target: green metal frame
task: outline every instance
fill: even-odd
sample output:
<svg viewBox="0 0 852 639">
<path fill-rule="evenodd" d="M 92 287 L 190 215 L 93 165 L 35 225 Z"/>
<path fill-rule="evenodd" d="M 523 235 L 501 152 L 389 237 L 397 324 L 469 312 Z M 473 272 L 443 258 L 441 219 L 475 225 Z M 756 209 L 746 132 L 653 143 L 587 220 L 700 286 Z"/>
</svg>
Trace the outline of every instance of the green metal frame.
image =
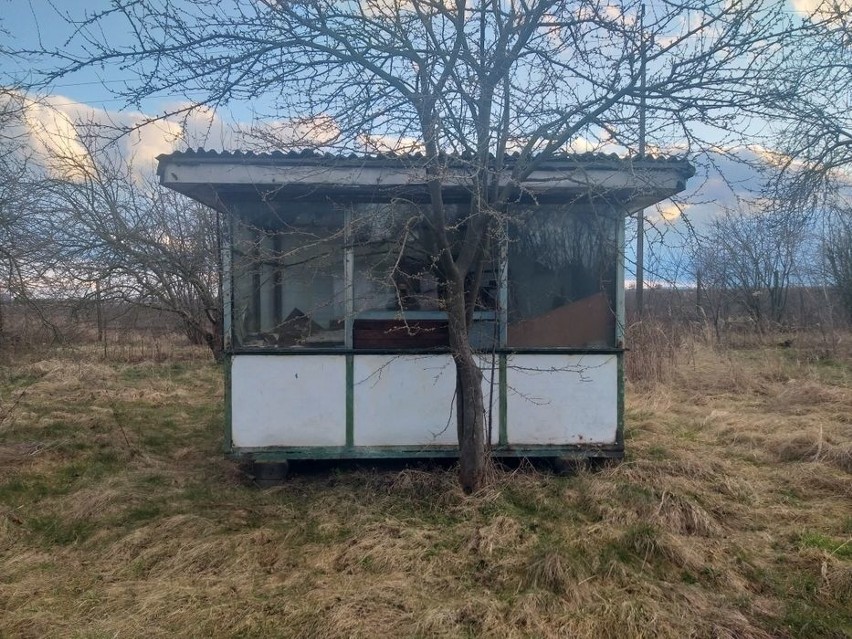
<svg viewBox="0 0 852 639">
<path fill-rule="evenodd" d="M 224 429 L 224 436 L 223 449 L 226 454 L 231 454 L 234 450 L 232 432 L 232 394 L 231 390 L 232 372 L 232 355 L 226 354 L 224 362 L 225 404 Z"/>
<path fill-rule="evenodd" d="M 450 348 L 433 348 L 429 349 L 419 348 L 390 348 L 356 349 L 340 347 L 336 348 L 265 348 L 233 348 L 228 352 L 232 355 L 272 356 L 300 355 L 425 355 L 452 354 Z M 482 351 L 473 351 L 480 354 L 489 355 L 493 353 L 500 355 L 547 354 L 604 355 L 622 353 L 624 349 L 617 347 L 599 347 L 593 348 L 571 347 L 523 348 L 504 347 Z"/>
<path fill-rule="evenodd" d="M 450 353 L 449 349 L 372 349 L 354 350 L 349 343 L 347 348 L 254 349 L 234 347 L 230 332 L 233 325 L 233 304 L 227 304 L 226 353 L 224 365 L 225 387 L 225 414 L 224 451 L 227 456 L 236 459 L 248 459 L 261 462 L 277 462 L 293 459 L 313 460 L 330 459 L 431 458 L 458 457 L 458 446 L 356 446 L 354 434 L 354 360 L 356 355 L 433 355 Z M 491 451 L 494 457 L 555 457 L 576 459 L 599 458 L 621 459 L 624 455 L 624 284 L 623 280 L 624 258 L 624 228 L 621 224 L 617 235 L 618 251 L 615 310 L 616 314 L 615 348 L 498 348 L 493 351 L 498 357 L 498 400 L 499 404 L 498 443 Z M 235 355 L 266 356 L 311 355 L 333 355 L 344 356 L 346 369 L 345 410 L 345 445 L 341 447 L 285 447 L 239 448 L 233 445 L 232 406 L 232 360 Z M 606 445 L 594 444 L 523 446 L 509 446 L 507 409 L 508 405 L 508 357 L 514 354 L 538 354 L 615 355 L 617 359 L 617 418 L 615 443 Z M 233 292 L 232 254 L 225 262 L 226 294 Z M 232 250 L 231 236 L 233 232 L 231 219 L 226 231 L 228 245 L 224 250 Z"/>
<path fill-rule="evenodd" d="M 335 459 L 414 458 L 442 458 L 458 456 L 458 449 L 456 445 L 412 446 L 355 446 L 354 401 L 354 354 L 334 353 L 345 358 L 345 403 L 345 446 L 237 448 L 232 443 L 231 367 L 233 355 L 227 355 L 225 363 L 226 400 L 225 431 L 225 453 L 233 459 L 248 459 L 260 462 L 278 462 L 290 459 L 314 460 Z M 533 445 L 510 445 L 508 434 L 508 353 L 501 353 L 498 357 L 498 443 L 491 450 L 493 457 L 555 457 L 576 459 L 593 458 L 622 458 L 624 453 L 624 408 L 623 353 L 617 352 L 617 418 L 615 443 L 611 444 Z"/>
<path fill-rule="evenodd" d="M 499 419 L 498 442 L 498 448 L 508 446 L 508 433 L 507 410 L 508 405 L 507 388 L 507 357 L 504 353 L 499 355 L 499 375 L 498 379 L 499 393 Z"/>
<path fill-rule="evenodd" d="M 346 440 L 346 449 L 350 450 L 354 449 L 354 356 L 349 353 L 346 357 L 346 417 Z"/>
<path fill-rule="evenodd" d="M 277 462 L 296 459 L 305 460 L 350 459 L 436 458 L 452 458 L 458 456 L 458 449 L 454 446 L 413 447 L 409 446 L 367 446 L 350 448 L 345 447 L 275 447 L 234 449 L 228 456 L 235 459 L 263 462 Z M 596 445 L 530 446 L 498 446 L 491 450 L 494 457 L 559 457 L 579 459 L 598 457 L 602 458 L 617 459 L 623 457 L 623 450 L 616 445 Z"/>
</svg>

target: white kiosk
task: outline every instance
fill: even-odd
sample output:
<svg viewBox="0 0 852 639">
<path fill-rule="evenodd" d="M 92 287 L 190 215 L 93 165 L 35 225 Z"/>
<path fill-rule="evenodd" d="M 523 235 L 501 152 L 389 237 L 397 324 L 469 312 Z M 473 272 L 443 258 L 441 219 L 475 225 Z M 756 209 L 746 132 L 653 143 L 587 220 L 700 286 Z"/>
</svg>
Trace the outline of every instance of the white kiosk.
<svg viewBox="0 0 852 639">
<path fill-rule="evenodd" d="M 419 210 L 428 202 L 423 161 L 419 156 L 342 157 L 307 153 L 221 153 L 198 150 L 159 156 L 160 182 L 223 213 L 223 282 L 227 387 L 226 451 L 236 457 L 265 463 L 296 459 L 457 456 L 454 395 L 456 381 L 433 256 L 418 236 Z M 631 158 L 585 154 L 547 160 L 520 186 L 507 214 L 507 227 L 491 249 L 474 318 L 471 338 L 480 357 L 492 452 L 495 456 L 616 457 L 623 456 L 623 259 L 625 216 L 683 190 L 694 169 L 680 158 Z M 461 158 L 446 177 L 444 198 L 462 225 L 468 194 L 464 186 L 465 165 Z"/>
</svg>

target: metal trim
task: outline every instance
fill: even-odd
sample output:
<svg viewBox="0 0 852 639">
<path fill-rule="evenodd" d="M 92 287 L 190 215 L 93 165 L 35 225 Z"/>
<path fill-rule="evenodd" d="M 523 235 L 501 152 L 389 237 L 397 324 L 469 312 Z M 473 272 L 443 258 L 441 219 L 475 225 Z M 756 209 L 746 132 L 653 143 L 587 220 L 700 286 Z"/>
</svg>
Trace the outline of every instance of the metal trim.
<svg viewBox="0 0 852 639">
<path fill-rule="evenodd" d="M 452 351 L 447 348 L 421 349 L 351 349 L 343 347 L 335 348 L 292 348 L 288 349 L 272 348 L 250 348 L 241 347 L 232 349 L 228 352 L 233 355 L 258 355 L 267 356 L 280 355 L 284 356 L 293 355 L 374 355 L 451 355 Z M 495 353 L 505 355 L 524 355 L 528 354 L 555 355 L 617 355 L 624 352 L 625 348 L 588 348 L 555 347 L 551 348 L 503 348 L 483 350 L 474 352 L 488 355 Z"/>
<path fill-rule="evenodd" d="M 504 354 L 499 354 L 499 418 L 498 447 L 504 447 L 508 446 L 508 433 L 507 410 L 508 406 L 507 385 L 507 356 Z"/>
<path fill-rule="evenodd" d="M 233 445 L 232 424 L 232 375 L 231 371 L 232 361 L 232 356 L 226 355 L 224 361 L 224 382 L 225 386 L 224 393 L 225 404 L 223 449 L 226 454 L 230 454 L 234 449 Z"/>
<path fill-rule="evenodd" d="M 345 370 L 346 382 L 345 401 L 346 421 L 345 444 L 347 449 L 352 449 L 354 446 L 354 356 L 349 353 L 346 357 L 346 372 Z"/>
<path fill-rule="evenodd" d="M 251 448 L 233 449 L 228 456 L 235 459 L 250 459 L 255 461 L 270 462 L 299 459 L 306 460 L 353 459 L 393 459 L 416 458 L 453 458 L 458 456 L 458 446 L 425 446 L 421 447 L 401 446 L 365 446 L 352 448 L 340 447 L 299 447 Z M 597 457 L 615 459 L 623 458 L 623 448 L 616 445 L 590 445 L 542 446 L 509 446 L 493 448 L 492 457 L 509 457 L 513 458 L 534 457 L 556 457 L 584 459 Z"/>
</svg>

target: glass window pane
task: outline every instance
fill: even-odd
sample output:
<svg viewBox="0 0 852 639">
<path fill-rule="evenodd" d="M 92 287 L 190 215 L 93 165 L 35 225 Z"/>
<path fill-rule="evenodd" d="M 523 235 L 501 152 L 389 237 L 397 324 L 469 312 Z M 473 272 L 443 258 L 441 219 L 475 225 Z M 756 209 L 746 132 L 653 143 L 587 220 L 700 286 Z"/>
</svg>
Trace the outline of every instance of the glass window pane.
<svg viewBox="0 0 852 639">
<path fill-rule="evenodd" d="M 275 208 L 271 206 L 243 212 L 234 222 L 233 234 L 234 344 L 245 347 L 340 347 L 344 346 L 345 293 L 344 270 L 343 213 L 329 204 L 288 202 L 284 207 Z"/>
<path fill-rule="evenodd" d="M 508 260 L 508 309 L 507 343 L 511 347 L 600 347 L 615 346 L 615 305 L 616 234 L 620 218 L 588 210 L 556 205 L 543 205 L 514 213 L 509 235 Z"/>
<path fill-rule="evenodd" d="M 353 289 L 354 302 L 353 343 L 354 348 L 446 348 L 449 344 L 446 314 L 444 309 L 442 276 L 428 234 L 424 232 L 423 212 L 413 202 L 396 201 L 388 203 L 355 206 L 352 215 L 352 239 L 354 258 Z M 484 274 L 480 305 L 471 333 L 474 348 L 484 349 L 492 346 L 496 338 L 495 309 L 497 278 L 495 265 L 489 264 Z M 462 206 L 449 204 L 448 217 L 457 221 L 464 210 Z"/>
</svg>

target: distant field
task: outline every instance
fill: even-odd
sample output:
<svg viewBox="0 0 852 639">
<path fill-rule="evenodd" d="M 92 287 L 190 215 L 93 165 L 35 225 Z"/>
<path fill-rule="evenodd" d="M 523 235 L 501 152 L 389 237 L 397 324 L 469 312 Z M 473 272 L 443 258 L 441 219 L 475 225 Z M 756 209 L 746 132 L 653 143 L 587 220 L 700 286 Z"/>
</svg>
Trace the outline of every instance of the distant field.
<svg viewBox="0 0 852 639">
<path fill-rule="evenodd" d="M 662 383 L 629 386 L 627 400 L 627 460 L 619 465 L 563 477 L 529 467 L 495 471 L 488 489 L 465 497 L 448 468 L 301 468 L 282 488 L 258 489 L 220 455 L 223 391 L 220 371 L 203 352 L 167 346 L 110 353 L 80 347 L 18 357 L 0 366 L 0 637 L 673 637 L 852 637 L 852 359 L 839 348 L 820 357 L 816 349 L 766 347 L 718 352 L 699 344 L 677 351 L 677 364 Z"/>
</svg>

